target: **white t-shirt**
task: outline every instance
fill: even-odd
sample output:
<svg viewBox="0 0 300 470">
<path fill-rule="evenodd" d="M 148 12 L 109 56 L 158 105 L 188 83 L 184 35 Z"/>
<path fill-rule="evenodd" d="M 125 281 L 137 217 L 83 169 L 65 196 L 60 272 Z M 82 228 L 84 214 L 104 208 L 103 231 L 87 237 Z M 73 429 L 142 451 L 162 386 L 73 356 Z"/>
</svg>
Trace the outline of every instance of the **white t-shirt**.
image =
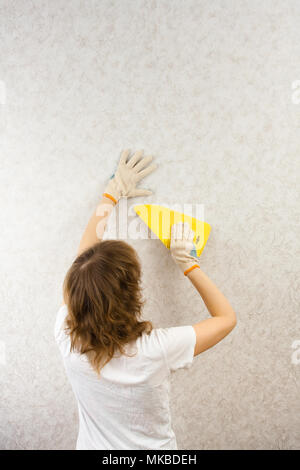
<svg viewBox="0 0 300 470">
<path fill-rule="evenodd" d="M 64 329 L 64 321 L 67 314 L 67 308 L 64 304 L 58 311 L 55 327 L 55 338 L 63 358 L 65 369 L 78 403 L 79 419 L 79 431 L 76 449 L 112 450 L 135 449 L 177 449 L 176 438 L 171 426 L 171 420 L 169 404 L 169 377 L 171 372 L 181 368 L 188 368 L 192 365 L 196 336 L 193 326 L 184 326 L 153 329 L 149 336 L 145 333 L 135 341 L 126 345 L 126 352 L 136 352 L 136 356 L 130 357 L 120 354 L 113 358 L 100 370 L 100 378 L 91 366 L 86 356 L 74 352 L 70 353 L 70 340 Z"/>
</svg>

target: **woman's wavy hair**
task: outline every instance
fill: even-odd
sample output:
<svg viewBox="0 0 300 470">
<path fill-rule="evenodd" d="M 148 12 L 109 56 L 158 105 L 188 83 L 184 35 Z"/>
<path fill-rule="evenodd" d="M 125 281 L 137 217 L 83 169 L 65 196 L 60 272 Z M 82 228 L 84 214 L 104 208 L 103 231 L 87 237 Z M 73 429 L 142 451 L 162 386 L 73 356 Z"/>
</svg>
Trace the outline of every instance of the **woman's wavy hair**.
<svg viewBox="0 0 300 470">
<path fill-rule="evenodd" d="M 65 278 L 63 288 L 65 301 L 68 308 L 68 314 L 66 318 L 66 332 L 70 335 L 71 345 L 71 350 L 87 355 L 92 366 L 99 374 L 102 367 L 109 362 L 116 352 L 127 355 L 124 348 L 126 344 L 136 339 L 145 332 L 149 334 L 153 328 L 151 322 L 140 320 L 144 302 L 141 293 L 141 266 L 136 252 L 129 244 L 118 240 L 107 240 L 95 244 L 77 257 L 71 266 Z"/>
</svg>

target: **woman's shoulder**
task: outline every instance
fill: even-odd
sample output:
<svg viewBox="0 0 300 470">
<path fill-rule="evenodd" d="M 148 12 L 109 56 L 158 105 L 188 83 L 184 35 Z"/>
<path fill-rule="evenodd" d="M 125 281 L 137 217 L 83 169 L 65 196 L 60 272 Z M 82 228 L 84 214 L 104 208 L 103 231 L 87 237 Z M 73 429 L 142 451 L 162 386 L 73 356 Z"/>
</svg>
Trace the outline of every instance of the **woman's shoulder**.
<svg viewBox="0 0 300 470">
<path fill-rule="evenodd" d="M 142 349 L 145 355 L 157 361 L 159 359 L 164 362 L 170 372 L 182 368 L 189 368 L 192 363 L 194 355 L 194 351 L 196 340 L 195 329 L 190 325 L 185 325 L 181 326 L 177 326 L 164 328 L 154 328 L 149 335 L 143 335 L 141 342 Z"/>
<path fill-rule="evenodd" d="M 154 328 L 149 332 L 145 332 L 138 338 L 136 342 L 137 346 L 140 351 L 144 355 L 148 358 L 157 360 L 159 359 L 163 359 L 164 355 L 163 356 L 162 343 L 162 338 L 164 334 L 164 328 Z"/>
<path fill-rule="evenodd" d="M 55 339 L 58 340 L 61 336 L 62 331 L 64 328 L 65 319 L 68 313 L 66 304 L 62 304 L 57 312 L 55 321 L 54 332 Z"/>
</svg>

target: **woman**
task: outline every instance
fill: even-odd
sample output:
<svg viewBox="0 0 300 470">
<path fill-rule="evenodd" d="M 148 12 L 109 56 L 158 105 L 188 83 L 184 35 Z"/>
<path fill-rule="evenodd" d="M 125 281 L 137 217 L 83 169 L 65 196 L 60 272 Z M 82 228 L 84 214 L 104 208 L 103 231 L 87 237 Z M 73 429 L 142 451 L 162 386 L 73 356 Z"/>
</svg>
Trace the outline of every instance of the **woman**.
<svg viewBox="0 0 300 470">
<path fill-rule="evenodd" d="M 79 419 L 79 431 L 76 449 L 177 449 L 176 438 L 172 429 L 169 405 L 169 374 L 180 368 L 189 368 L 195 356 L 216 344 L 232 330 L 236 323 L 236 316 L 230 304 L 209 278 L 203 273 L 196 259 L 189 254 L 193 246 L 193 233 L 187 224 L 175 224 L 172 228 L 170 253 L 183 273 L 198 291 L 212 317 L 192 325 L 166 328 L 153 328 L 150 322 L 141 320 L 142 307 L 141 286 L 141 267 L 135 250 L 125 242 L 116 240 L 101 241 L 110 212 L 121 197 L 148 195 L 150 191 L 136 188 L 138 181 L 155 169 L 155 165 L 149 165 L 151 157 L 143 158 L 142 152 L 137 152 L 130 158 L 129 151 L 123 151 L 116 174 L 109 181 L 100 204 L 88 224 L 81 241 L 78 255 L 67 273 L 64 284 L 64 303 L 58 312 L 55 328 L 55 337 L 61 351 L 66 371 L 78 403 Z"/>
</svg>

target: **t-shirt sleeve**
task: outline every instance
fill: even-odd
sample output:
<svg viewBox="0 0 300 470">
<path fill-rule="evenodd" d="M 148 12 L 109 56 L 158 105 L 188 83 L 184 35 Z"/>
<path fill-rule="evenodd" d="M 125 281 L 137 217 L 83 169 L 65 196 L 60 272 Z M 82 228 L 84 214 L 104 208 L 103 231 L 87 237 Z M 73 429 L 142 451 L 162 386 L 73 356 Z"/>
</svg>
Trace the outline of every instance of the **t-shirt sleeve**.
<svg viewBox="0 0 300 470">
<path fill-rule="evenodd" d="M 157 336 L 166 361 L 167 366 L 170 372 L 183 368 L 189 368 L 191 367 L 194 355 L 194 350 L 196 342 L 196 334 L 194 328 L 191 326 L 177 326 L 179 327 L 161 328 L 157 329 Z"/>
<path fill-rule="evenodd" d="M 70 351 L 69 336 L 66 334 L 65 329 L 65 320 L 67 313 L 67 307 L 64 303 L 64 305 L 62 305 L 57 313 L 54 329 L 54 334 L 55 340 L 57 343 L 62 354 L 66 355 Z"/>
</svg>

